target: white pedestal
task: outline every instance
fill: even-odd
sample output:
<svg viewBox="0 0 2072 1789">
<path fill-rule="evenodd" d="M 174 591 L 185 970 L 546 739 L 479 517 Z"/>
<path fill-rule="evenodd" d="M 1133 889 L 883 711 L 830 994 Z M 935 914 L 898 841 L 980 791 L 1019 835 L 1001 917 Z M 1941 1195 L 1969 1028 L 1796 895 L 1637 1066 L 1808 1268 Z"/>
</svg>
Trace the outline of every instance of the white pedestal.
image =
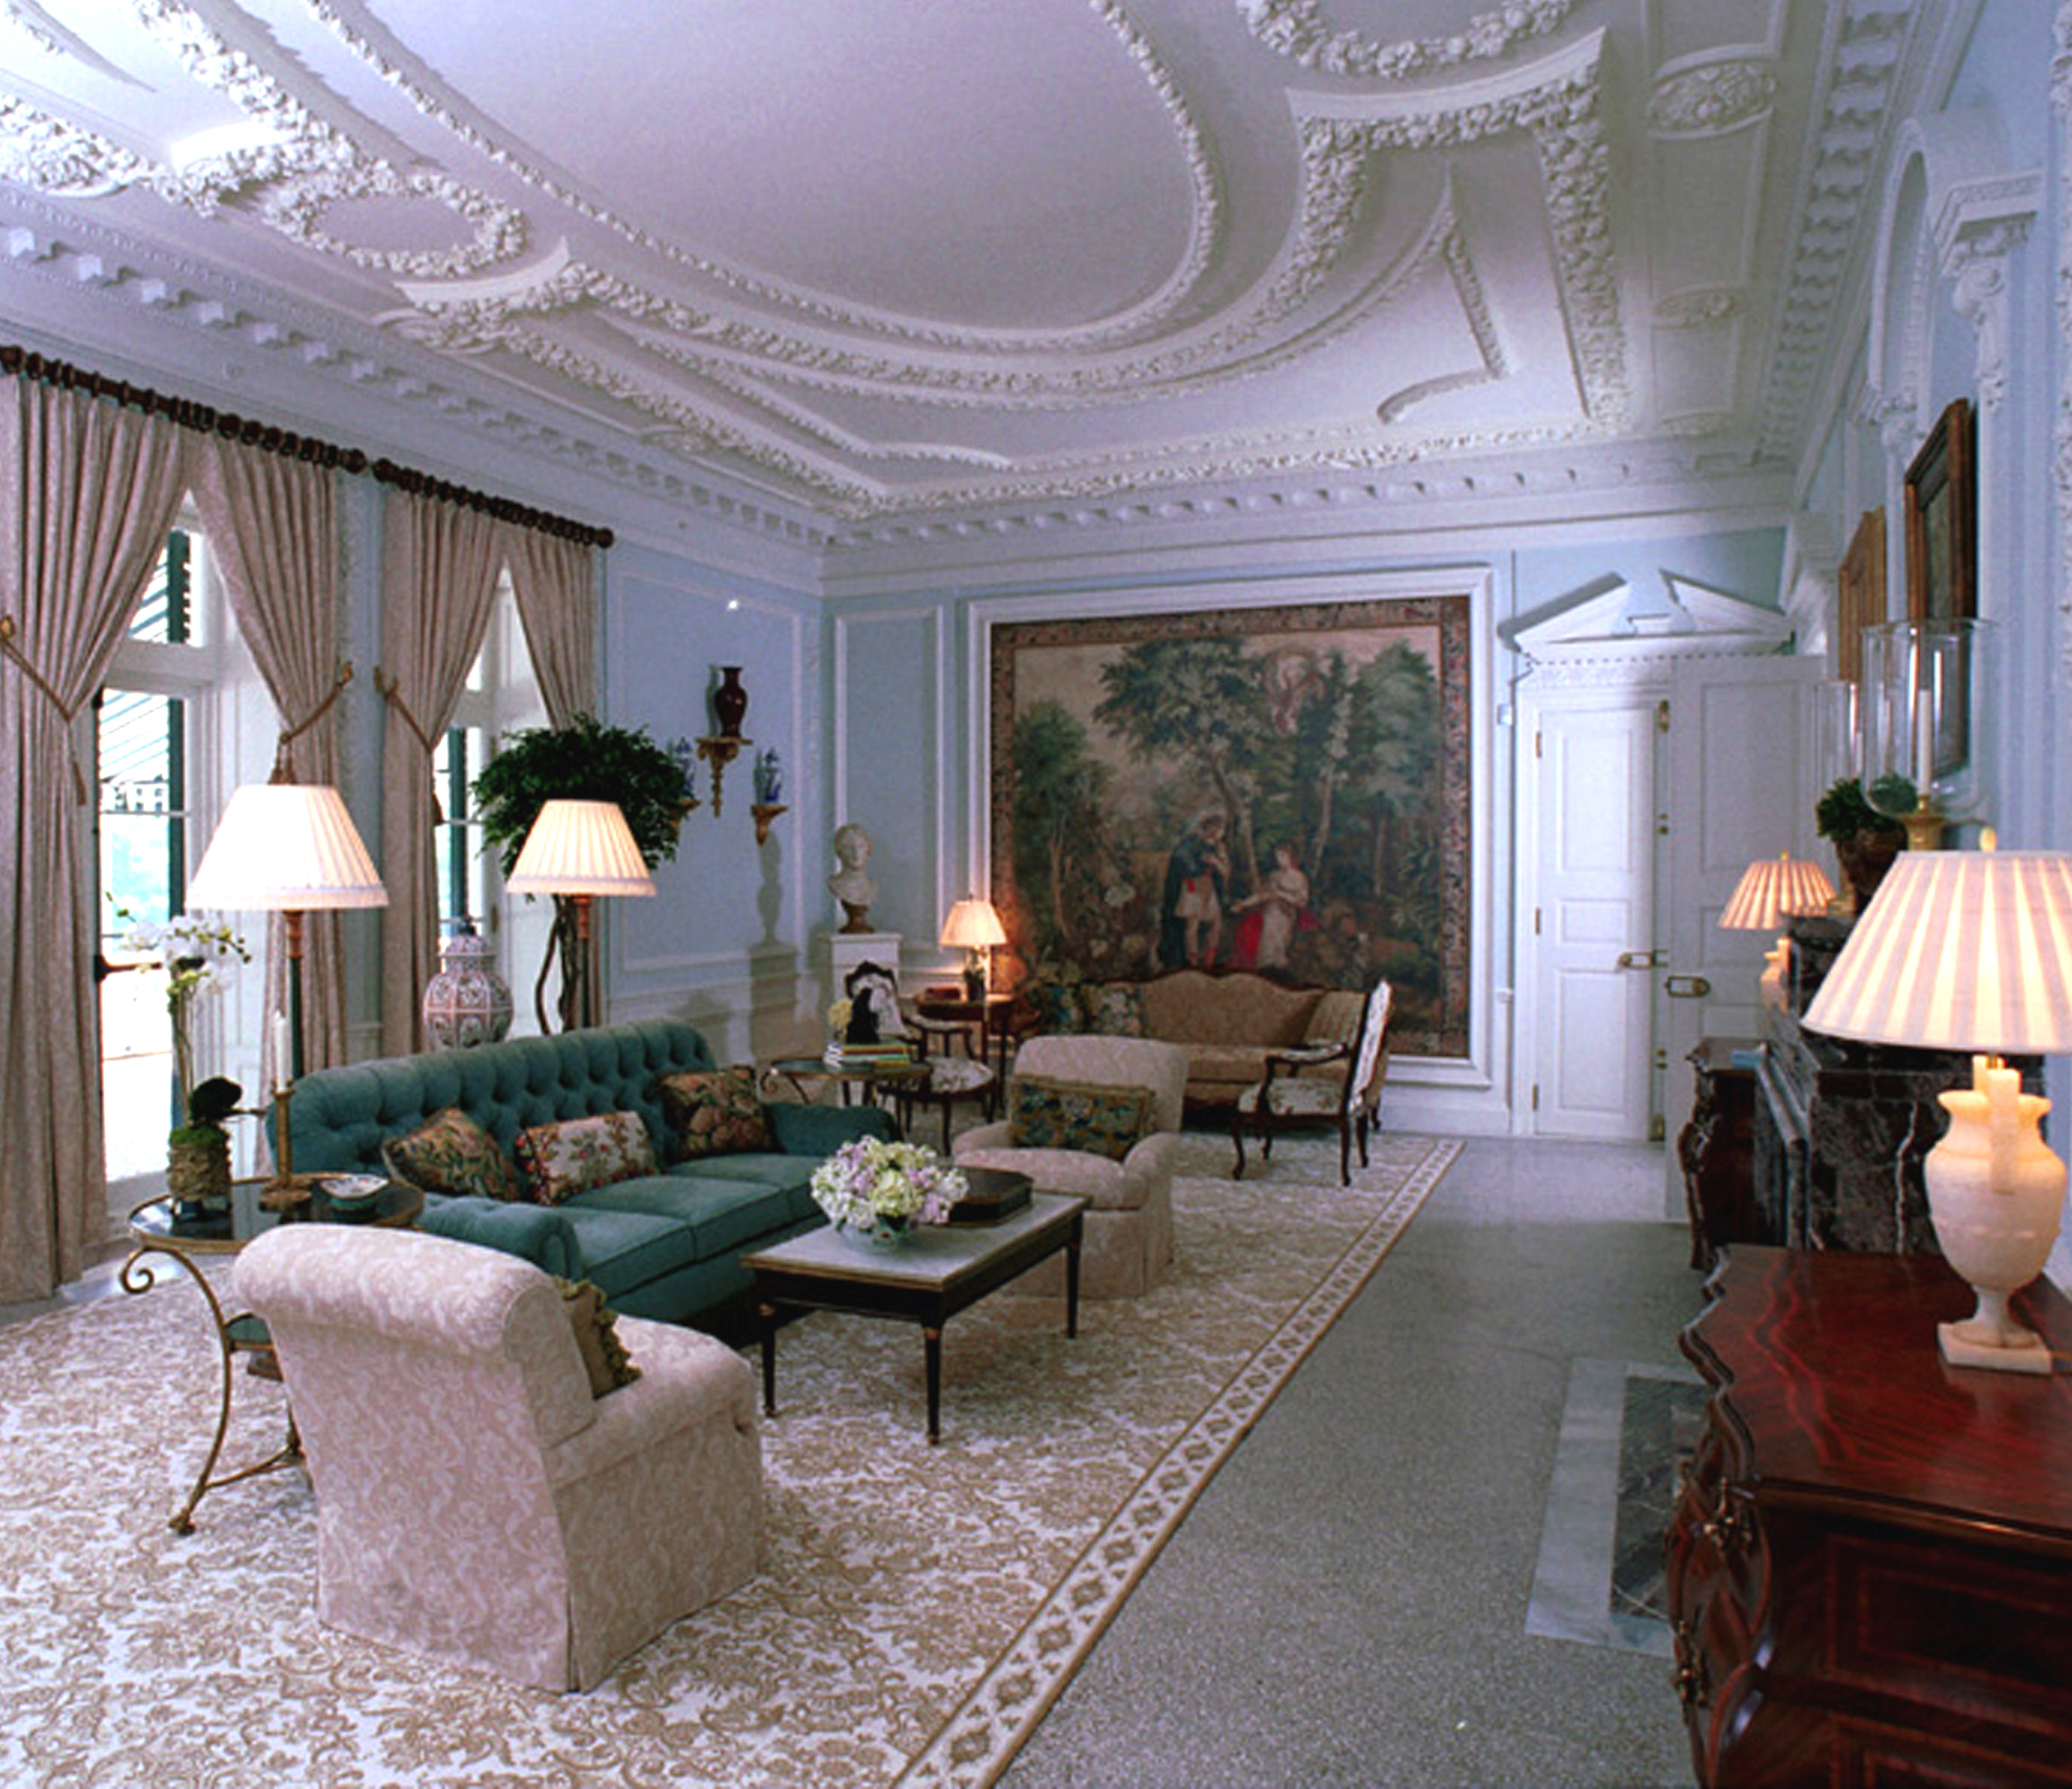
<svg viewBox="0 0 2072 1789">
<path fill-rule="evenodd" d="M 847 934 L 837 932 L 830 935 L 829 944 L 832 975 L 831 997 L 841 997 L 847 976 L 857 964 L 867 962 L 875 962 L 898 976 L 902 935 L 887 932 Z"/>
</svg>

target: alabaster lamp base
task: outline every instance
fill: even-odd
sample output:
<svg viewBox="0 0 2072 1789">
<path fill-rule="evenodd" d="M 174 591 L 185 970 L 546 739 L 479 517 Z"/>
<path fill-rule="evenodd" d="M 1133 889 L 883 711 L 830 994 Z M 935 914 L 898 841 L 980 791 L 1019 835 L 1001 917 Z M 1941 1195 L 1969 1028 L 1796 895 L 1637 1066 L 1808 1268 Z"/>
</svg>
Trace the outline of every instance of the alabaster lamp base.
<svg viewBox="0 0 2072 1789">
<path fill-rule="evenodd" d="M 1944 1256 L 1978 1297 L 1972 1318 L 1937 1326 L 1942 1355 L 1952 1365 L 2037 1374 L 2051 1372 L 2051 1355 L 2041 1338 L 2013 1318 L 2007 1301 L 2043 1269 L 2059 1232 L 2066 1183 L 2066 1167 L 2042 1140 L 2039 1126 L 2050 1101 L 2020 1093 L 2017 1072 L 1987 1058 L 1977 1058 L 1973 1090 L 1946 1092 L 1938 1096 L 1951 1116 L 1949 1131 L 1924 1163 L 1931 1217 Z"/>
</svg>

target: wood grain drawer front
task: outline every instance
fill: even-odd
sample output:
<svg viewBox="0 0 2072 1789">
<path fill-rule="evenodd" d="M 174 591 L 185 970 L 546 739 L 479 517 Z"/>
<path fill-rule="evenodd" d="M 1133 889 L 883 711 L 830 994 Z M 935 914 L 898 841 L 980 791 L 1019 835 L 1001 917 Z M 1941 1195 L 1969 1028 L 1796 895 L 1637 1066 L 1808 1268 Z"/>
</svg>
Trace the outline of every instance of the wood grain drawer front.
<svg viewBox="0 0 2072 1789">
<path fill-rule="evenodd" d="M 1963 1545 L 1840 1532 L 1827 1537 L 1823 1575 L 1829 1587 L 1826 1675 L 1838 1684 L 1986 1719 L 2014 1730 L 2062 1735 L 2072 1723 L 2072 1569 L 1980 1553 Z"/>
</svg>

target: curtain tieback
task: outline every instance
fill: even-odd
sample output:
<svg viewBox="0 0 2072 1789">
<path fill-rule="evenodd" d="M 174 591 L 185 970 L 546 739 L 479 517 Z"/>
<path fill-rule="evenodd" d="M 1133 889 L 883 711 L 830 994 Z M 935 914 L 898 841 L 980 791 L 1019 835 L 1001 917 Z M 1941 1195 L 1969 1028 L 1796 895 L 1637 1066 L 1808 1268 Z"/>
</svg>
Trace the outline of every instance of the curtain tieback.
<svg viewBox="0 0 2072 1789">
<path fill-rule="evenodd" d="M 317 705 L 300 721 L 278 732 L 276 754 L 271 782 L 291 781 L 289 766 L 290 748 L 293 741 L 310 729 L 326 715 L 355 675 L 352 660 L 341 660 L 331 687 Z"/>
<path fill-rule="evenodd" d="M 428 734 L 405 702 L 394 679 L 388 677 L 378 665 L 373 675 L 375 686 L 393 711 L 404 722 L 424 749 L 428 760 L 436 756 L 437 741 Z M 433 826 L 443 824 L 443 810 L 435 787 L 432 792 Z"/>
<path fill-rule="evenodd" d="M 13 616 L 0 613 L 0 654 L 13 661 L 28 679 L 49 700 L 68 730 L 76 716 L 77 704 L 67 705 L 15 643 L 18 627 Z M 69 754 L 77 802 L 84 805 L 91 799 L 91 791 L 78 762 L 76 747 L 69 747 Z"/>
</svg>

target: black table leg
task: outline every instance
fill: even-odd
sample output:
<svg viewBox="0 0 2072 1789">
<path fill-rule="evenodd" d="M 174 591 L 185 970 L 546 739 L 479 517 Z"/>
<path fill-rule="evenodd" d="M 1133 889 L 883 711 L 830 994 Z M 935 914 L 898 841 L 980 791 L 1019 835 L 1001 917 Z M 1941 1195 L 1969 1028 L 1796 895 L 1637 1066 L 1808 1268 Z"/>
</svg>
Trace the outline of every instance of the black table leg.
<svg viewBox="0 0 2072 1789">
<path fill-rule="evenodd" d="M 1083 1235 L 1083 1213 L 1074 1217 L 1069 1238 L 1066 1245 L 1067 1310 L 1067 1334 L 1068 1338 L 1076 1338 L 1077 1331 L 1077 1319 L 1081 1253 Z"/>
<path fill-rule="evenodd" d="M 773 1303 L 760 1303 L 758 1310 L 762 1330 L 761 1346 L 764 1392 L 764 1414 L 773 1418 L 776 1414 L 775 1392 L 777 1310 Z"/>
<path fill-rule="evenodd" d="M 939 1443 L 942 1345 L 941 1327 L 924 1325 L 927 1402 L 927 1439 L 931 1445 Z"/>
</svg>

